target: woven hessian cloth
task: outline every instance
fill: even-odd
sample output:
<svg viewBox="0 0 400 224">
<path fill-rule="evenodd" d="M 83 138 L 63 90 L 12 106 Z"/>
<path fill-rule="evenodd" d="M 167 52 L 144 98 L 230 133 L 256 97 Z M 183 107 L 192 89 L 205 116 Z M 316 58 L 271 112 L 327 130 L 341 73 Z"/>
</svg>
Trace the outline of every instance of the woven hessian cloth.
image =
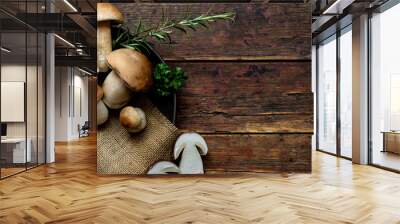
<svg viewBox="0 0 400 224">
<path fill-rule="evenodd" d="M 119 124 L 119 110 L 115 111 L 110 111 L 110 115 L 109 119 L 105 124 L 98 128 L 97 137 L 97 172 L 100 174 L 136 174 L 134 175 L 146 174 L 148 170 L 155 162 L 163 160 L 172 161 L 172 154 L 173 146 L 178 134 L 178 130 L 146 97 L 134 98 L 135 105 L 143 110 L 146 115 L 147 122 L 147 126 L 141 133 L 131 134 Z"/>
</svg>

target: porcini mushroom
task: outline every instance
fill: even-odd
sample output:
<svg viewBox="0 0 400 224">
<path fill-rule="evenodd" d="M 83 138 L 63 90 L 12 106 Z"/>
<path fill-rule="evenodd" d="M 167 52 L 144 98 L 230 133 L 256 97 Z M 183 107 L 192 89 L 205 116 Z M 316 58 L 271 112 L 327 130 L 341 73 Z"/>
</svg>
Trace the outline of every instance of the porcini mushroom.
<svg viewBox="0 0 400 224">
<path fill-rule="evenodd" d="M 180 174 L 202 174 L 204 173 L 202 160 L 200 155 L 206 155 L 208 151 L 207 145 L 203 137 L 196 133 L 183 133 L 178 139 L 175 144 L 174 151 L 174 158 L 177 160 L 182 151 L 182 154 L 179 166 Z"/>
<path fill-rule="evenodd" d="M 100 101 L 97 101 L 97 124 L 98 126 L 103 124 L 108 120 L 109 112 L 108 114 L 108 109 L 105 105 L 102 100 L 98 100 Z"/>
<path fill-rule="evenodd" d="M 145 55 L 137 51 L 130 49 L 124 48 L 126 49 L 119 49 L 112 52 L 107 56 L 107 61 L 109 65 L 118 75 L 126 84 L 128 88 L 135 92 L 147 92 L 151 87 L 153 83 L 152 70 L 152 64 Z"/>
<path fill-rule="evenodd" d="M 103 90 L 101 86 L 97 85 L 97 92 L 96 99 L 97 97 L 97 102 L 102 99 L 104 94 Z"/>
<path fill-rule="evenodd" d="M 104 72 L 108 71 L 108 66 L 106 61 L 106 57 L 112 50 L 111 22 L 114 21 L 118 23 L 123 23 L 124 19 L 123 14 L 119 11 L 117 7 L 110 3 L 97 3 L 97 68 L 98 72 Z"/>
<path fill-rule="evenodd" d="M 145 128 L 147 124 L 145 114 L 140 108 L 136 108 L 131 106 L 126 106 L 128 107 L 123 108 L 120 113 L 120 121 L 121 125 L 127 129 L 129 133 L 136 133 L 141 131 Z"/>
<path fill-rule="evenodd" d="M 109 116 L 108 108 L 107 108 L 102 100 L 103 96 L 103 92 L 102 88 L 98 85 L 97 86 L 97 97 L 96 95 L 97 101 L 97 124 L 98 126 L 103 124 L 104 123 L 108 120 L 108 114 Z"/>
<path fill-rule="evenodd" d="M 131 91 L 127 88 L 125 84 L 118 76 L 114 71 L 111 71 L 107 76 L 103 83 L 102 88 L 104 93 L 103 100 L 106 105 L 110 108 L 113 109 L 119 109 L 126 105 L 129 101 L 131 98 Z"/>
<path fill-rule="evenodd" d="M 156 163 L 155 163 L 149 170 L 147 174 L 162 174 L 175 173 L 179 173 L 180 170 L 179 169 L 174 163 L 167 161 L 161 161 Z"/>
</svg>

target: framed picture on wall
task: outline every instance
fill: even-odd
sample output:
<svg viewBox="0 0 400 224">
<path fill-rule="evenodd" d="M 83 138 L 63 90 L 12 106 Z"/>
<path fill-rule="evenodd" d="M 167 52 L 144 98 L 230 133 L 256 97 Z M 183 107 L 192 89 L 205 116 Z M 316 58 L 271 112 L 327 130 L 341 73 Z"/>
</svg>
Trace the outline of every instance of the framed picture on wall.
<svg viewBox="0 0 400 224">
<path fill-rule="evenodd" d="M 1 122 L 24 122 L 25 106 L 24 108 L 25 100 L 25 82 L 19 82 L 1 82 Z"/>
</svg>

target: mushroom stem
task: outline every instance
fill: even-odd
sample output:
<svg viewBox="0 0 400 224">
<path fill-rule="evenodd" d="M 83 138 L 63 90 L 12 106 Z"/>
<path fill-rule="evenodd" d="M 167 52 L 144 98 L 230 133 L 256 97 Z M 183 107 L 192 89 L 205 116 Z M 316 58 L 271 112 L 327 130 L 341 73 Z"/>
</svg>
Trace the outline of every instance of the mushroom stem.
<svg viewBox="0 0 400 224">
<path fill-rule="evenodd" d="M 107 72 L 109 68 L 108 67 L 107 60 L 106 58 L 108 54 L 112 52 L 112 41 L 111 32 L 110 21 L 103 21 L 97 23 L 97 66 L 98 72 Z"/>
<path fill-rule="evenodd" d="M 125 84 L 123 80 L 119 78 L 117 74 L 113 71 L 111 71 L 106 78 L 103 83 L 103 84 L 102 88 L 104 93 L 103 100 L 104 102 L 109 108 L 114 109 L 119 109 L 121 108 L 128 103 L 131 98 L 131 92 Z"/>
<path fill-rule="evenodd" d="M 106 122 L 108 119 L 109 114 L 108 109 L 105 105 L 102 100 L 99 100 L 97 103 L 97 125 L 99 126 Z"/>
<path fill-rule="evenodd" d="M 204 173 L 202 159 L 198 150 L 194 144 L 187 144 L 187 145 L 183 151 L 182 154 L 181 160 L 179 166 L 180 170 L 180 174 L 202 174 Z"/>
</svg>

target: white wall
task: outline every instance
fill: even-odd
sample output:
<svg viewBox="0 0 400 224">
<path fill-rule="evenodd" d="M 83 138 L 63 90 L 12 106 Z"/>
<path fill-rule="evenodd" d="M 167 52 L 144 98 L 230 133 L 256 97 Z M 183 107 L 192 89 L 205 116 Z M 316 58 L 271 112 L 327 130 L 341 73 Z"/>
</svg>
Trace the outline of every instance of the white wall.
<svg viewBox="0 0 400 224">
<path fill-rule="evenodd" d="M 68 91 L 70 81 L 68 75 L 68 67 L 56 67 L 55 70 L 55 141 L 68 141 L 69 126 L 68 121 L 69 114 L 68 110 L 69 106 L 68 102 L 69 98 L 68 94 L 69 90 Z"/>
<path fill-rule="evenodd" d="M 36 67 L 32 66 L 25 67 L 25 64 L 22 65 L 18 64 L 5 64 L 1 66 L 1 81 L 4 82 L 11 81 L 26 82 L 25 78 L 26 74 L 26 71 L 28 71 L 28 74 L 36 73 Z M 7 122 L 7 133 L 8 137 L 25 137 L 25 122 Z M 34 104 L 28 105 L 26 106 L 37 107 L 36 100 L 36 88 L 27 88 L 28 93 L 27 94 L 28 99 L 27 100 L 27 105 L 34 101 Z M 36 113 L 27 113 L 28 122 L 34 121 L 35 124 L 28 124 L 28 128 L 32 127 L 36 131 L 36 123 L 37 117 Z M 29 79 L 29 85 L 33 85 L 36 86 L 36 80 Z M 29 111 L 37 111 L 34 109 L 30 108 Z M 7 110 L 7 108 L 2 108 L 2 110 Z M 28 138 L 30 133 L 28 129 Z"/>
<path fill-rule="evenodd" d="M 75 70 L 74 80 L 73 84 L 74 88 L 74 93 L 73 91 L 74 96 L 71 96 L 74 101 L 74 108 L 72 108 L 73 114 L 72 112 L 73 117 L 72 122 L 72 133 L 73 138 L 78 138 L 79 136 L 77 125 L 83 125 L 88 119 L 88 80 L 87 76 L 81 76 L 84 74 L 77 70 Z M 78 74 L 75 73 L 78 71 Z"/>
<path fill-rule="evenodd" d="M 56 141 L 70 141 L 79 138 L 78 125 L 83 125 L 85 121 L 88 121 L 88 78 L 81 72 L 78 69 L 69 67 L 56 67 L 56 76 L 55 107 L 55 123 L 56 127 L 55 138 Z"/>
<path fill-rule="evenodd" d="M 1 67 L 2 82 L 12 81 L 23 82 L 26 84 L 26 105 L 22 109 L 24 114 L 26 109 L 27 120 L 22 122 L 7 122 L 7 137 L 12 138 L 25 138 L 25 134 L 29 140 L 30 139 L 32 154 L 32 161 L 36 162 L 36 158 L 39 159 L 38 163 L 44 163 L 44 157 L 45 144 L 44 140 L 45 132 L 44 127 L 45 123 L 44 108 L 44 92 L 45 94 L 44 85 L 44 74 L 42 71 L 42 67 L 37 67 L 35 66 L 15 63 L 11 64 L 3 64 Z M 3 110 L 8 110 L 11 108 L 0 108 Z M 37 151 L 40 155 L 37 157 Z"/>
<path fill-rule="evenodd" d="M 1 66 L 1 81 L 18 81 L 25 82 L 26 68 L 24 63 L 24 65 L 14 64 L 7 64 Z M 10 122 L 12 123 L 7 123 L 7 137 L 25 137 L 25 122 Z M 6 110 L 6 108 L 1 108 L 2 110 Z"/>
</svg>

